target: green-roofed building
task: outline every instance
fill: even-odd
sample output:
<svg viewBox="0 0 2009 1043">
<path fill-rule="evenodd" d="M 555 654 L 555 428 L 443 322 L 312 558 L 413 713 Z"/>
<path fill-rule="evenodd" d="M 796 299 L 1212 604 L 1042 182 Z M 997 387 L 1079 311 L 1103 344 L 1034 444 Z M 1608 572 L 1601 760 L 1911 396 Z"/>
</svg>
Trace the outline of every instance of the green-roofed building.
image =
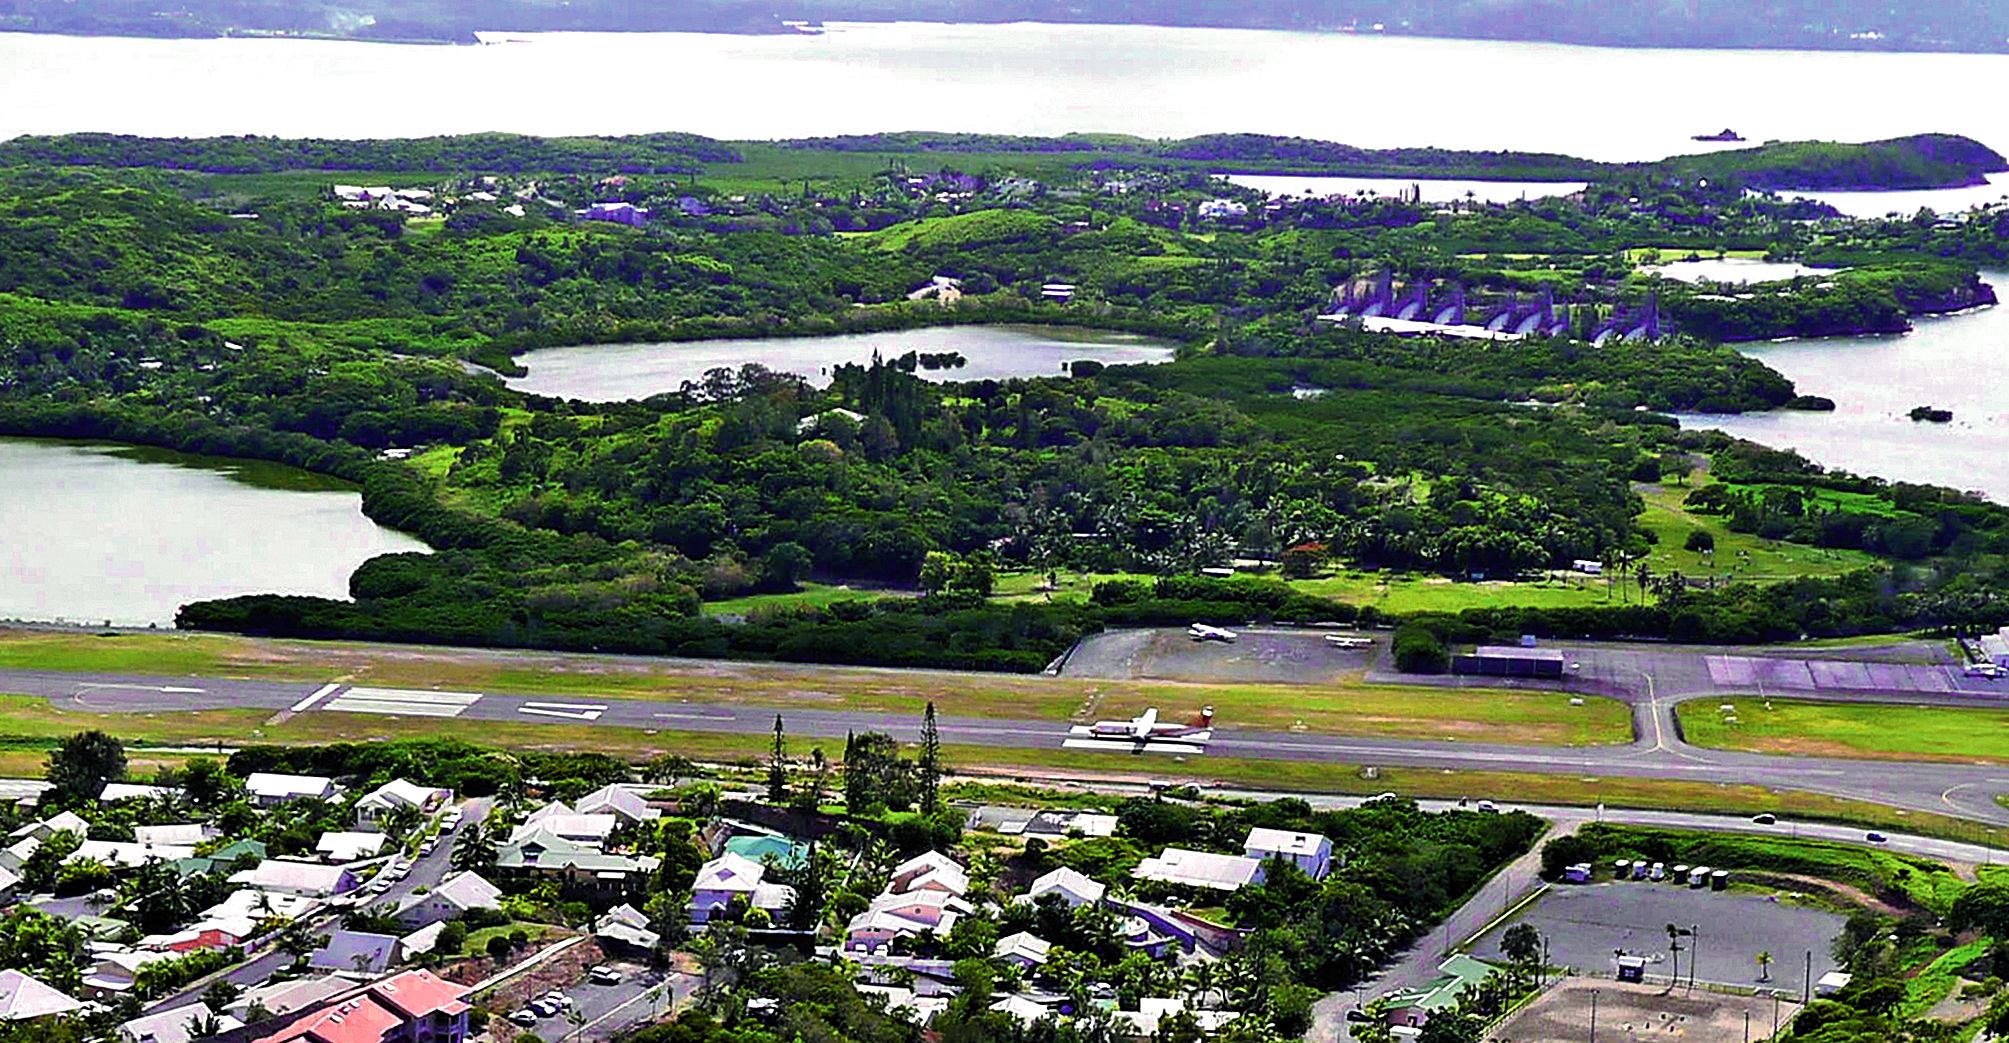
<svg viewBox="0 0 2009 1043">
<path fill-rule="evenodd" d="M 230 870 L 239 859 L 247 857 L 262 862 L 268 857 L 267 847 L 263 842 L 249 839 L 238 839 L 209 853 L 179 860 L 175 867 L 184 878 L 200 873 L 212 873 Z"/>
<path fill-rule="evenodd" d="M 784 836 L 763 834 L 733 836 L 724 843 L 726 851 L 759 863 L 771 864 L 780 869 L 791 870 L 801 868 L 808 856 L 808 846 Z"/>
<path fill-rule="evenodd" d="M 1384 997 L 1388 1025 L 1421 1027 L 1435 1013 L 1453 1007 L 1467 990 L 1476 988 L 1498 971 L 1496 967 L 1467 955 L 1459 954 L 1452 956 L 1439 966 L 1440 976 L 1422 987 L 1396 991 Z"/>
</svg>

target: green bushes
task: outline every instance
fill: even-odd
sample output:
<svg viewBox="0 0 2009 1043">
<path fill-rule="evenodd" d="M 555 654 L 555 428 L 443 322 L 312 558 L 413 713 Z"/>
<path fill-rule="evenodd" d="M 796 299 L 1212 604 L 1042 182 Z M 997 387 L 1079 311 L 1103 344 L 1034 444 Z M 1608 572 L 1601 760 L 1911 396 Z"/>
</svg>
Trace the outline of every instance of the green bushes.
<svg viewBox="0 0 2009 1043">
<path fill-rule="evenodd" d="M 1448 670 L 1450 663 L 1449 652 L 1443 640 L 1432 627 L 1419 623 L 1407 623 L 1395 630 L 1392 642 L 1393 657 L 1397 669 L 1405 673 L 1438 674 Z"/>
</svg>

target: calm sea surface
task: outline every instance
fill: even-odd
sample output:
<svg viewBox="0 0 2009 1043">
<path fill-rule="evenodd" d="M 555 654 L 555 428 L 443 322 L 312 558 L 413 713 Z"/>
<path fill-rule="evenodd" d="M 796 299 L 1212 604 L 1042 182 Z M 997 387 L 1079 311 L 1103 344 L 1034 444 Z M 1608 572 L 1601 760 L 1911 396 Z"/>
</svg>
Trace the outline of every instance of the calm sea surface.
<svg viewBox="0 0 2009 1043">
<path fill-rule="evenodd" d="M 1729 417 L 1682 417 L 1684 425 L 1718 429 L 1771 446 L 1796 449 L 1817 462 L 1861 474 L 1982 491 L 1997 501 L 2009 501 L 2009 401 L 2002 382 L 1990 377 L 2000 369 L 2009 338 L 2009 309 L 1998 307 L 1919 321 L 1915 332 L 1901 337 L 1834 338 L 1745 347 L 1746 351 L 1792 379 L 1801 393 L 1833 397 L 1838 407 L 1834 413 L 1782 412 Z M 1923 404 L 1953 410 L 1955 419 L 1946 425 L 1910 421 L 1908 411 Z M 1983 273 L 1998 288 L 2009 289 L 2009 272 Z"/>
<path fill-rule="evenodd" d="M 417 539 L 380 527 L 361 514 L 359 493 L 299 471 L 272 465 L 236 463 L 145 449 L 36 440 L 0 439 L 0 594 L 0 619 L 169 626 L 178 606 L 192 601 L 252 593 L 308 594 L 346 599 L 348 575 L 363 561 L 378 554 L 426 549 Z"/>
<path fill-rule="evenodd" d="M 968 364 L 950 369 L 915 371 L 925 379 L 965 381 L 1064 375 L 1066 363 L 1084 359 L 1116 364 L 1168 362 L 1173 356 L 1172 346 L 1146 338 L 1067 328 L 960 326 L 840 336 L 578 346 L 536 350 L 517 357 L 528 375 L 507 381 L 511 386 L 531 393 L 590 401 L 619 401 L 678 390 L 685 381 L 696 381 L 708 370 L 756 362 L 773 370 L 798 374 L 818 385 L 829 384 L 831 367 L 847 363 L 867 363 L 875 352 L 888 360 L 914 351 L 924 354 L 955 352 L 964 356 Z"/>
<path fill-rule="evenodd" d="M 899 23 L 837 26 L 822 36 L 729 36 L 694 34 L 548 34 L 487 46 L 419 46 L 263 39 L 163 40 L 0 34 L 0 136 L 94 130 L 166 136 L 253 133 L 300 136 L 382 137 L 490 130 L 564 134 L 678 130 L 742 139 L 922 129 L 1034 134 L 1092 131 L 1168 136 L 1237 131 L 1318 137 L 1360 145 L 1542 150 L 1610 160 L 1644 159 L 1711 148 L 1688 137 L 1731 126 L 1750 138 L 1872 139 L 1922 131 L 1960 132 L 2009 151 L 2009 108 L 1993 103 L 2009 78 L 2009 56 L 1597 49 L 1557 45 L 1256 31 L 1025 24 L 986 26 Z"/>
</svg>

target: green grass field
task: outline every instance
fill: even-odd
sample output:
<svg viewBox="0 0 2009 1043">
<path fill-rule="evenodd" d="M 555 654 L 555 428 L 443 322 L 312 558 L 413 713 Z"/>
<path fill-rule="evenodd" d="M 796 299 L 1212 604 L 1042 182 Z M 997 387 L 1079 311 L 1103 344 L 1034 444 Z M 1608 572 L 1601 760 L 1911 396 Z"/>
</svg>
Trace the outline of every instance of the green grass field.
<svg viewBox="0 0 2009 1043">
<path fill-rule="evenodd" d="M 1714 698 L 1691 701 L 1676 708 L 1686 738 L 1696 745 L 1753 752 L 1902 760 L 2009 763 L 2009 710 L 1886 704 L 1809 702 L 1779 699 L 1763 700 L 1749 696 L 1732 700 Z M 1737 722 L 1732 725 L 1718 708 L 1725 700 L 1735 705 Z"/>
<path fill-rule="evenodd" d="M 1684 486 L 1660 484 L 1635 486 L 1647 504 L 1639 524 L 1658 538 L 1646 562 L 1654 573 L 1663 575 L 1675 570 L 1691 578 L 1706 578 L 1713 574 L 1719 578 L 1758 581 L 1838 575 L 1876 564 L 1878 559 L 1862 551 L 1819 548 L 1758 537 L 1752 534 L 1732 532 L 1720 517 L 1693 513 L 1682 507 L 1682 501 L 1699 483 Z M 1690 531 L 1707 531 L 1715 541 L 1712 556 L 1684 549 Z"/>
<path fill-rule="evenodd" d="M 809 607 L 824 607 L 838 601 L 879 597 L 884 596 L 883 592 L 866 591 L 843 585 L 804 583 L 802 590 L 793 593 L 761 594 L 703 603 L 702 610 L 706 615 L 746 615 L 762 609 Z"/>
</svg>

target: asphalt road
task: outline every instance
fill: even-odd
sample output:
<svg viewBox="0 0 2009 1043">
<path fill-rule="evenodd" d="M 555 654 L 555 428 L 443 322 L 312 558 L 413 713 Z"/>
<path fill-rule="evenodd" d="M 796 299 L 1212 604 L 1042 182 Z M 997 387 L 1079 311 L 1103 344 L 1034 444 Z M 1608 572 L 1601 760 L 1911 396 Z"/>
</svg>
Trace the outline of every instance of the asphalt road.
<svg viewBox="0 0 2009 1043">
<path fill-rule="evenodd" d="M 1633 707 L 1636 737 L 1633 744 L 1597 747 L 1515 746 L 1442 741 L 1357 738 L 1240 730 L 1221 721 L 1208 752 L 1218 756 L 1351 765 L 1547 773 L 1578 776 L 1591 789 L 1598 778 L 1619 777 L 1756 785 L 1880 803 L 1906 809 L 1956 814 L 2009 827 L 2009 811 L 1993 799 L 2009 790 L 2009 766 L 1774 756 L 1704 749 L 1686 744 L 1673 718 L 1673 704 L 1696 696 L 1751 697 L 1722 689 L 1706 658 L 1724 650 L 1599 644 L 1570 649 L 1583 669 L 1564 686 L 1622 700 Z M 344 685 L 178 677 L 144 677 L 0 670 L 0 690 L 47 697 L 57 708 L 109 712 L 151 712 L 233 707 L 299 712 L 345 712 L 615 726 L 705 733 L 764 734 L 771 729 L 776 708 L 661 700 L 361 689 Z M 938 722 L 942 740 L 952 744 L 1008 748 L 1058 748 L 1071 722 L 947 717 Z M 835 739 L 856 731 L 877 730 L 911 741 L 919 736 L 918 717 L 826 709 L 783 708 L 791 735 Z M 1971 691 L 1902 694 L 1823 688 L 1789 693 L 1796 699 L 1876 699 L 1952 705 L 2009 705 L 2009 684 L 1991 683 Z M 1462 687 L 1514 687 L 1513 683 L 1449 677 L 1437 683 Z"/>
</svg>

